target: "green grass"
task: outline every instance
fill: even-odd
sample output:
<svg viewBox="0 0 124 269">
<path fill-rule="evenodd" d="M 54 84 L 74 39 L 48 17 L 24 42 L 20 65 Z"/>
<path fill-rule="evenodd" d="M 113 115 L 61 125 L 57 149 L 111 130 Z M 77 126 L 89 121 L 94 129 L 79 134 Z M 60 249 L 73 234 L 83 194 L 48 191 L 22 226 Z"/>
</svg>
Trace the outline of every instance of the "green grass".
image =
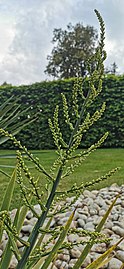
<svg viewBox="0 0 124 269">
<path fill-rule="evenodd" d="M 75 182 L 79 185 L 82 181 L 85 182 L 90 181 L 99 177 L 116 167 L 120 167 L 120 169 L 113 177 L 108 180 L 95 185 L 93 189 L 98 189 L 102 188 L 106 186 L 110 186 L 111 184 L 116 182 L 119 186 L 120 185 L 124 184 L 124 167 L 123 163 L 124 157 L 124 149 L 99 149 L 93 153 L 84 161 L 80 167 L 75 170 L 75 173 L 61 181 L 59 187 L 60 190 L 66 190 L 72 186 Z M 0 150 L 0 169 L 7 173 L 11 175 L 13 170 L 16 163 L 15 153 L 14 151 Z M 56 159 L 56 155 L 55 151 L 48 150 L 40 151 L 33 151 L 34 154 L 40 159 L 40 163 L 44 166 L 47 171 L 49 171 L 50 167 L 55 159 Z M 46 185 L 46 180 L 44 176 L 37 171 L 32 163 L 30 163 L 26 160 L 27 164 L 35 178 L 39 177 L 39 182 L 41 190 L 44 189 L 45 183 Z M 1 204 L 4 194 L 9 178 L 4 175 L 0 172 L 0 204 Z M 12 208 L 17 207 L 20 202 L 20 196 L 19 187 L 17 183 L 16 186 L 12 203 Z"/>
</svg>

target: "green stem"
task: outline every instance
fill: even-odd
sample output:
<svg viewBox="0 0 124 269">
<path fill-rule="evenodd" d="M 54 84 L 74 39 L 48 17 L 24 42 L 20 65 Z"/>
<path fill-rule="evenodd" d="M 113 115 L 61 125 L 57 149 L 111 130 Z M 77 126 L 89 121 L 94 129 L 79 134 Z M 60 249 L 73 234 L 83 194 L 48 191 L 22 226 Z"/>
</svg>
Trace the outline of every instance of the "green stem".
<svg viewBox="0 0 124 269">
<path fill-rule="evenodd" d="M 39 233 L 39 229 L 43 224 L 46 218 L 47 214 L 49 210 L 55 195 L 56 190 L 60 180 L 62 174 L 63 168 L 62 170 L 63 165 L 62 165 L 59 170 L 58 173 L 56 180 L 53 185 L 52 189 L 46 204 L 46 211 L 43 212 L 41 216 L 38 220 L 36 224 L 35 225 L 28 242 L 30 243 L 30 246 L 25 248 L 24 252 L 21 259 L 18 264 L 16 268 L 17 269 L 23 269 L 25 266 L 28 258 L 33 248 Z"/>
<path fill-rule="evenodd" d="M 81 110 L 79 119 L 76 121 L 75 127 L 72 133 L 70 138 L 68 147 L 67 151 L 70 149 L 73 143 L 73 138 L 76 133 L 81 122 L 86 108 L 87 102 L 88 102 L 91 90 L 89 90 L 86 98 L 84 102 Z"/>
<path fill-rule="evenodd" d="M 50 194 L 46 204 L 46 209 L 42 214 L 41 216 L 36 223 L 32 232 L 29 238 L 29 240 L 30 246 L 25 248 L 24 252 L 21 259 L 18 264 L 16 268 L 17 269 L 24 269 L 28 258 L 33 248 L 38 236 L 39 232 L 39 228 L 42 227 L 43 224 L 46 218 L 48 212 L 53 201 L 56 191 L 57 188 L 61 178 L 63 170 L 64 162 L 65 164 L 65 159 L 64 159 L 62 164 L 59 169 L 55 182 L 54 181 L 53 186 Z M 80 123 L 84 114 L 85 109 L 90 95 L 90 89 L 85 100 L 83 106 L 81 110 L 80 117 L 77 121 L 75 125 L 74 131 L 72 133 L 69 142 L 68 149 L 70 149 L 73 143 L 73 139 L 74 135 L 77 131 Z"/>
</svg>

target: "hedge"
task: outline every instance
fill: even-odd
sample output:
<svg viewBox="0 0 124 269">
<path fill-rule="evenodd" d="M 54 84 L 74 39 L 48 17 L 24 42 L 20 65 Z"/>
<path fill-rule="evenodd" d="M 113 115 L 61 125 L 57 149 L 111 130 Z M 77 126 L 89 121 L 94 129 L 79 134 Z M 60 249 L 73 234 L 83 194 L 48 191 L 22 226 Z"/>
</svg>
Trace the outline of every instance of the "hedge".
<svg viewBox="0 0 124 269">
<path fill-rule="evenodd" d="M 70 97 L 70 93 L 72 86 L 73 88 L 74 79 L 67 80 L 59 80 L 47 82 L 41 82 L 30 85 L 13 86 L 9 85 L 4 86 L 0 86 L 0 104 L 2 104 L 8 97 L 13 96 L 21 106 L 22 110 L 30 106 L 29 114 L 28 116 L 39 114 L 38 119 L 27 127 L 16 136 L 21 142 L 25 146 L 30 149 L 50 149 L 54 148 L 52 137 L 48 125 L 48 118 L 53 116 L 54 109 L 56 104 L 59 103 L 60 107 L 60 116 L 61 120 L 60 125 L 65 134 L 66 140 L 67 140 L 69 135 L 69 131 L 62 121 L 61 112 L 62 114 L 61 94 L 63 92 L 66 94 L 67 98 Z M 109 131 L 109 136 L 104 143 L 104 147 L 124 147 L 124 76 L 106 75 L 103 81 L 103 91 L 99 96 L 96 102 L 90 107 L 90 111 L 91 115 L 105 100 L 107 106 L 106 111 L 103 117 L 88 131 L 83 138 L 81 145 L 83 147 L 87 147 L 98 140 L 102 135 L 105 131 Z M 13 144 L 9 141 L 0 147 L 2 148 L 13 148 Z M 71 113 L 71 103 L 70 105 L 70 115 Z M 87 83 L 86 88 L 87 90 Z"/>
</svg>

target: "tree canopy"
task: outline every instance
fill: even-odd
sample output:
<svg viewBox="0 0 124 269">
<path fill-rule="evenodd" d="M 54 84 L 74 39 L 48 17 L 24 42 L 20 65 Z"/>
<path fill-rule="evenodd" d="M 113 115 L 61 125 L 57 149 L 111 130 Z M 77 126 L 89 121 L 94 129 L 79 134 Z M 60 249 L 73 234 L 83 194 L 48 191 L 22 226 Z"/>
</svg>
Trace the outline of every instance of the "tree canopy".
<svg viewBox="0 0 124 269">
<path fill-rule="evenodd" d="M 77 23 L 74 27 L 71 23 L 67 25 L 67 29 L 65 30 L 60 29 L 62 28 L 56 29 L 54 29 L 52 43 L 55 45 L 52 50 L 51 55 L 47 55 L 48 64 L 46 68 L 45 73 L 46 73 L 53 76 L 57 78 L 69 78 L 79 76 L 84 76 L 86 72 L 86 64 L 87 60 L 94 52 L 96 41 L 98 37 L 96 29 L 94 29 L 94 27 L 88 25 L 84 27 L 82 23 Z"/>
</svg>

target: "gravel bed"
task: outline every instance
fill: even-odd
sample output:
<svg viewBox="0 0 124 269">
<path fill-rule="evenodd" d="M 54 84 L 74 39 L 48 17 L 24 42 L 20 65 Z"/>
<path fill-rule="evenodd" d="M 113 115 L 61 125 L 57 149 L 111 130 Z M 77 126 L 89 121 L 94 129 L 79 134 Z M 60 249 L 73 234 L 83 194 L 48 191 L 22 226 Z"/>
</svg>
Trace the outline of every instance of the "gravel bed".
<svg viewBox="0 0 124 269">
<path fill-rule="evenodd" d="M 71 228 L 75 228 L 78 230 L 85 229 L 90 231 L 94 231 L 96 227 L 105 213 L 112 201 L 118 193 L 121 193 L 120 197 L 117 201 L 106 223 L 103 228 L 102 233 L 111 238 L 111 241 L 108 243 L 103 243 L 95 244 L 92 248 L 90 253 L 86 258 L 81 268 L 86 268 L 86 266 L 103 253 L 111 246 L 117 242 L 120 238 L 124 236 L 124 185 L 119 187 L 117 184 L 114 184 L 109 187 L 104 188 L 100 190 L 95 190 L 91 191 L 85 190 L 83 194 L 80 196 L 71 209 L 70 209 L 64 213 L 56 215 L 55 216 L 51 224 L 51 230 L 57 226 L 62 226 L 65 224 L 73 209 L 76 208 L 76 210 L 73 221 L 72 220 Z M 81 253 L 84 247 L 85 246 L 81 244 L 73 246 L 71 250 L 64 249 L 62 253 L 58 254 L 58 256 L 52 269 L 71 269 L 74 265 Z M 116 250 L 115 255 L 107 265 L 101 268 L 114 269 L 119 269 L 124 261 L 124 240 L 118 246 Z M 31 211 L 28 211 L 22 228 L 20 233 L 20 237 L 24 240 L 27 241 L 30 234 L 37 219 L 33 215 Z M 74 243 L 77 242 L 84 241 L 89 238 L 74 233 L 67 235 L 65 241 Z M 4 232 L 1 245 L 0 246 L 0 257 L 2 257 L 3 249 L 4 251 L 8 238 L 6 232 Z M 13 255 L 9 269 L 16 268 L 17 261 Z M 21 254 L 23 250 L 23 245 L 19 241 L 17 244 Z M 35 205 L 34 208 L 40 215 L 41 210 L 39 205 Z M 10 213 L 12 220 L 14 217 L 17 209 L 13 209 Z M 70 203 L 72 198 L 66 198 L 66 204 Z M 45 242 L 49 239 L 49 235 L 45 235 L 44 242 Z M 55 243 L 55 239 L 50 245 Z"/>
</svg>

